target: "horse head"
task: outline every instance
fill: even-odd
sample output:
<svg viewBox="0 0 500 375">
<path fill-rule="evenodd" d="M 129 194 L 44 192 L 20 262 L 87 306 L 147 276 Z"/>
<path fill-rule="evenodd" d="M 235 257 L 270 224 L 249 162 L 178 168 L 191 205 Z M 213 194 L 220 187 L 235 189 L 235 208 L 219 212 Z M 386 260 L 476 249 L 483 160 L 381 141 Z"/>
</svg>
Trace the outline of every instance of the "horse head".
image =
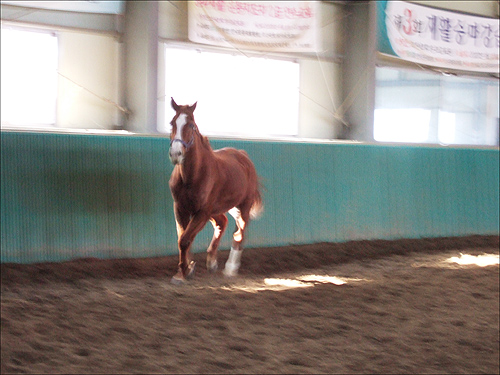
<svg viewBox="0 0 500 375">
<path fill-rule="evenodd" d="M 173 165 L 182 164 L 185 158 L 185 154 L 193 144 L 195 140 L 195 136 L 198 131 L 198 129 L 194 119 L 194 112 L 197 102 L 190 106 L 188 105 L 178 105 L 171 97 L 171 106 L 176 112 L 170 123 L 172 127 L 170 137 L 170 146 L 169 157 Z"/>
</svg>

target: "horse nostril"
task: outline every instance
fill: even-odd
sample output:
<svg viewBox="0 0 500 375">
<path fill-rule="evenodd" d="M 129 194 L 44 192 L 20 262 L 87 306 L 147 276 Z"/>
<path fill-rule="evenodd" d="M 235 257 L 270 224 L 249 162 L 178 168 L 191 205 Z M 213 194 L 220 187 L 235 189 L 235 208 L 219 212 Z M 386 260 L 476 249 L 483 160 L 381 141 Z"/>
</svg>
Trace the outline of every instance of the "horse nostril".
<svg viewBox="0 0 500 375">
<path fill-rule="evenodd" d="M 170 151 L 169 149 L 169 157 L 171 161 L 173 164 L 177 164 L 181 162 L 180 160 L 182 155 L 182 152 L 177 150 L 175 151 L 171 149 Z"/>
</svg>

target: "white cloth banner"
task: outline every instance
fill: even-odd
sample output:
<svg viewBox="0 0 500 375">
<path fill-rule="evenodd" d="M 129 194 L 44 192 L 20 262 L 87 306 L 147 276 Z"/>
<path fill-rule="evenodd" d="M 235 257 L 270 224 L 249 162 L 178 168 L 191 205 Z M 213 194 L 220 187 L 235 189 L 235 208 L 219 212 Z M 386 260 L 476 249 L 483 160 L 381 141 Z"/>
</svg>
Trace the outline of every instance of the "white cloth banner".
<svg viewBox="0 0 500 375">
<path fill-rule="evenodd" d="M 123 14 L 124 6 L 125 1 L 47 1 L 5 1 L 1 0 L 2 4 L 19 6 L 23 7 L 47 9 L 51 10 L 68 11 L 91 13 L 118 14 Z"/>
<path fill-rule="evenodd" d="M 424 64 L 454 69 L 487 72 L 499 72 L 499 19 L 489 18 L 447 11 L 400 1 L 388 1 L 385 11 L 385 24 L 387 28 L 387 37 L 396 55 L 406 60 Z"/>
<path fill-rule="evenodd" d="M 317 50 L 317 1 L 190 1 L 188 5 L 189 25 L 189 39 L 194 42 L 219 46 L 257 50 L 284 52 L 313 52 Z"/>
</svg>

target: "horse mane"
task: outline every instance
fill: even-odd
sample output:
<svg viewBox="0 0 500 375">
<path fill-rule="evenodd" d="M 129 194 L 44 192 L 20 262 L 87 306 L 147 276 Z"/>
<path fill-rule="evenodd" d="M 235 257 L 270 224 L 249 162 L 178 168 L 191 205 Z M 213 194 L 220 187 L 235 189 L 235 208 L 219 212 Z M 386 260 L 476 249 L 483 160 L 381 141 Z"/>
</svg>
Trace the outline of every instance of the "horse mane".
<svg viewBox="0 0 500 375">
<path fill-rule="evenodd" d="M 210 144 L 208 137 L 205 136 L 201 134 L 201 133 L 198 126 L 194 120 L 194 117 L 193 120 L 192 120 L 196 127 L 196 131 L 195 134 L 197 134 L 198 138 L 201 142 L 201 146 L 205 148 L 206 149 L 210 150 L 214 151 L 213 150 Z"/>
<path fill-rule="evenodd" d="M 209 141 L 208 137 L 204 136 L 200 133 L 198 131 L 198 133 L 200 136 L 201 144 L 206 148 L 212 150 L 212 148 Z"/>
</svg>

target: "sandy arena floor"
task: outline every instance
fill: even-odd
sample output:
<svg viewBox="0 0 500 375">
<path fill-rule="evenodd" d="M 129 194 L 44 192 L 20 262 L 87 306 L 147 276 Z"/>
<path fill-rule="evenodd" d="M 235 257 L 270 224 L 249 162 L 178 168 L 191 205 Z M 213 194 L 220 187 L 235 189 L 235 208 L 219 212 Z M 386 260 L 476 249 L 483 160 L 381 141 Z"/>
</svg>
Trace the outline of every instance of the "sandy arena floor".
<svg viewBox="0 0 500 375">
<path fill-rule="evenodd" d="M 369 241 L 245 250 L 239 278 L 225 279 L 220 272 L 212 276 L 204 270 L 205 254 L 195 254 L 198 264 L 196 277 L 186 286 L 171 286 L 170 277 L 175 273 L 177 257 L 117 260 L 82 259 L 69 262 L 31 265 L 5 264 L 1 265 L 1 373 L 344 373 L 499 373 L 499 236 L 473 236 L 460 238 L 386 241 Z M 220 265 L 224 262 L 229 252 L 220 252 Z"/>
</svg>

